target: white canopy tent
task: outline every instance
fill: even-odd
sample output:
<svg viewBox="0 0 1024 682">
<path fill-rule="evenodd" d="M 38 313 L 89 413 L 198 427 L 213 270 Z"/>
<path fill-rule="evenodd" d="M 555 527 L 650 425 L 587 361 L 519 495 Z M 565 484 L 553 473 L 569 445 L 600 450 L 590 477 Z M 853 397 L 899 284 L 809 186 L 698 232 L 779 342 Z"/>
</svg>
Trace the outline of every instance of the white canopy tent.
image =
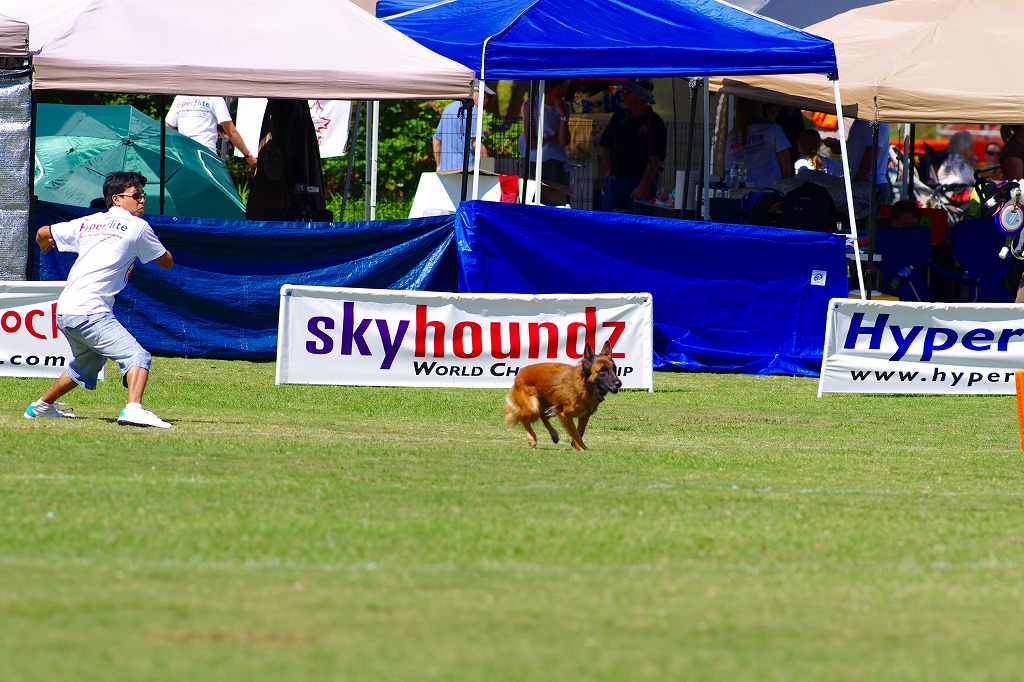
<svg viewBox="0 0 1024 682">
<path fill-rule="evenodd" d="M 840 83 L 845 115 L 876 121 L 907 123 L 1018 123 L 1024 120 L 1024 88 L 1016 75 L 1000 66 L 1015 64 L 1019 58 L 1020 30 L 1012 20 L 1021 10 L 1020 0 L 893 0 L 852 10 L 810 26 L 806 30 L 834 41 L 841 76 Z M 715 79 L 712 86 L 727 94 L 835 113 L 831 89 L 812 78 L 794 75 Z"/>
<path fill-rule="evenodd" d="M 29 50 L 33 58 L 35 89 L 137 93 L 364 100 L 463 98 L 471 92 L 471 70 L 433 52 L 380 21 L 352 2 L 333 0 L 300 0 L 284 4 L 267 0 L 174 0 L 0 0 L 0 13 L 29 25 Z"/>
</svg>

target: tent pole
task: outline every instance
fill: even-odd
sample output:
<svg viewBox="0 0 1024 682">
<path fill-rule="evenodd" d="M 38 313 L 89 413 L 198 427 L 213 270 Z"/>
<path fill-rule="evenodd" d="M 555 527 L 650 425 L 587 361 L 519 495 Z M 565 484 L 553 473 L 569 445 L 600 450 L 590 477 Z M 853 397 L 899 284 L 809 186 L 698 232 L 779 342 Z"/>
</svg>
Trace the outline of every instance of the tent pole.
<svg viewBox="0 0 1024 682">
<path fill-rule="evenodd" d="M 471 144 L 471 140 L 470 129 L 475 127 L 475 122 L 473 118 L 473 114 L 475 103 L 473 99 L 467 99 L 462 101 L 462 113 L 466 116 L 461 127 L 463 134 L 464 142 L 461 192 L 460 203 L 466 201 L 468 193 L 469 163 Z"/>
<path fill-rule="evenodd" d="M 340 221 L 344 223 L 348 197 L 350 192 L 353 168 L 354 156 L 354 152 L 360 124 L 360 119 L 363 102 L 358 100 L 354 114 L 354 123 L 350 135 L 348 153 L 348 159 L 345 185 L 341 209 Z"/>
<path fill-rule="evenodd" d="M 868 180 L 869 188 L 868 233 L 868 262 L 873 264 L 877 234 L 876 217 L 877 207 L 875 173 L 877 168 L 879 125 L 877 120 L 872 120 L 872 148 L 870 154 L 870 168 Z"/>
<path fill-rule="evenodd" d="M 158 99 L 159 103 L 160 139 L 160 160 L 159 171 L 160 179 L 159 214 L 164 216 L 165 212 L 165 201 L 166 193 L 165 189 L 166 179 L 166 126 L 165 121 L 167 113 L 166 94 L 160 94 Z"/>
<path fill-rule="evenodd" d="M 482 151 L 483 124 L 484 114 L 483 110 L 485 93 L 484 87 L 485 87 L 482 74 L 480 83 L 477 90 L 476 115 L 474 130 L 475 149 L 474 156 L 474 166 L 473 173 L 474 177 L 473 198 L 474 200 L 479 198 L 479 181 L 480 165 L 479 161 Z"/>
<path fill-rule="evenodd" d="M 690 101 L 688 139 L 687 143 L 686 164 L 684 172 L 683 194 L 681 206 L 681 210 L 684 218 L 688 207 L 689 190 L 691 174 L 692 152 L 694 145 L 697 102 L 696 96 L 694 90 L 700 86 L 700 80 L 696 78 L 688 79 L 689 87 Z"/>
<path fill-rule="evenodd" d="M 702 179 L 702 190 L 700 198 L 700 209 L 702 218 L 705 222 L 710 220 L 708 209 L 708 197 L 710 190 L 711 160 L 710 147 L 710 94 L 708 84 L 708 79 L 705 75 L 703 79 L 703 155 L 701 167 Z"/>
<path fill-rule="evenodd" d="M 852 240 L 854 260 L 861 300 L 867 300 L 865 283 L 859 248 L 857 226 L 853 199 L 853 195 L 845 128 L 838 76 L 834 73 L 827 76 L 833 81 L 834 95 L 838 125 L 838 134 L 841 151 L 844 173 L 843 177 L 846 194 L 850 234 Z"/>
<path fill-rule="evenodd" d="M 370 190 L 367 196 L 365 215 L 367 220 L 376 220 L 378 159 L 379 141 L 379 117 L 380 101 L 371 101 L 369 105 L 372 118 L 368 130 L 369 134 L 367 138 L 367 175 L 370 180 Z"/>
<path fill-rule="evenodd" d="M 532 103 L 536 101 L 537 95 L 537 82 L 531 80 L 529 88 L 529 100 L 531 103 L 531 115 L 523 118 L 524 134 L 524 140 L 529 140 L 535 132 L 535 120 L 532 114 Z M 522 186 L 520 194 L 520 203 L 525 205 L 526 201 L 529 174 L 529 149 L 522 160 Z"/>
<path fill-rule="evenodd" d="M 543 145 L 545 122 L 545 106 L 546 108 L 545 96 L 546 80 L 539 80 L 538 97 L 531 104 L 531 119 L 535 111 L 537 114 L 537 148 L 534 174 L 536 191 L 535 192 L 533 203 L 539 205 L 540 201 L 542 178 L 542 167 Z M 539 109 L 536 107 L 539 103 Z"/>
<path fill-rule="evenodd" d="M 913 181 L 917 173 L 915 149 L 916 143 L 916 123 L 911 123 L 909 130 L 909 140 L 908 147 L 910 156 L 909 157 L 909 186 L 913 188 Z M 904 198 L 910 198 L 910 194 L 908 196 Z"/>
</svg>

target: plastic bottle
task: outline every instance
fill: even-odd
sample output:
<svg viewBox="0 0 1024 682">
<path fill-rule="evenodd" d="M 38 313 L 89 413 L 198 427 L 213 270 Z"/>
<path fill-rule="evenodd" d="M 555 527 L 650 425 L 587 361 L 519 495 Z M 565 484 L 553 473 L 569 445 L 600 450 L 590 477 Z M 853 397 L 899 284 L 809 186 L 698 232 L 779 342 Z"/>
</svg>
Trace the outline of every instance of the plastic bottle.
<svg viewBox="0 0 1024 682">
<path fill-rule="evenodd" d="M 727 184 L 730 189 L 735 189 L 739 188 L 740 178 L 740 166 L 739 162 L 735 162 L 728 174 Z"/>
<path fill-rule="evenodd" d="M 746 188 L 746 180 L 747 170 L 745 165 L 743 162 L 739 162 L 738 164 L 739 184 L 739 188 Z"/>
<path fill-rule="evenodd" d="M 890 291 L 894 292 L 894 293 L 898 291 L 902 283 L 909 281 L 913 269 L 913 265 L 907 265 L 900 269 L 896 275 L 890 279 L 887 285 Z"/>
</svg>

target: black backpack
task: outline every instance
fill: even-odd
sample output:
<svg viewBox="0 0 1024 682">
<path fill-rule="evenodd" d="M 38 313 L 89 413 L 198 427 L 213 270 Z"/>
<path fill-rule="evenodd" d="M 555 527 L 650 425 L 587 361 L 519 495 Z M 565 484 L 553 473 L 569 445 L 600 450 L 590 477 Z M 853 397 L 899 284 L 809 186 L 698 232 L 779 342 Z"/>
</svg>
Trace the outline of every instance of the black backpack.
<svg viewBox="0 0 1024 682">
<path fill-rule="evenodd" d="M 828 232 L 835 231 L 838 218 L 836 207 L 828 190 L 821 186 L 810 182 L 805 182 L 786 194 L 782 199 L 781 212 L 776 224 L 781 227 L 804 230 Z"/>
</svg>

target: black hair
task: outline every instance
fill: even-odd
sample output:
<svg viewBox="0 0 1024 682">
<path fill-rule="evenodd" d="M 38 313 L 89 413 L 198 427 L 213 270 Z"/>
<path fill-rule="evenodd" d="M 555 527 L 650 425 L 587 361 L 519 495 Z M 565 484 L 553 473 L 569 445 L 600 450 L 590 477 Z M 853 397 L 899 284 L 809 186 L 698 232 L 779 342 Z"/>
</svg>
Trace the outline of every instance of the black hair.
<svg viewBox="0 0 1024 682">
<path fill-rule="evenodd" d="M 892 205 L 891 214 L 893 219 L 897 218 L 901 215 L 908 214 L 912 216 L 917 220 L 921 220 L 921 211 L 915 200 L 905 199 L 896 202 Z"/>
<path fill-rule="evenodd" d="M 107 207 L 110 208 L 113 204 L 113 195 L 122 193 L 129 187 L 134 187 L 140 190 L 147 184 L 147 178 L 138 172 L 120 171 L 115 171 L 107 175 L 104 181 L 103 188 L 103 197 Z"/>
</svg>

